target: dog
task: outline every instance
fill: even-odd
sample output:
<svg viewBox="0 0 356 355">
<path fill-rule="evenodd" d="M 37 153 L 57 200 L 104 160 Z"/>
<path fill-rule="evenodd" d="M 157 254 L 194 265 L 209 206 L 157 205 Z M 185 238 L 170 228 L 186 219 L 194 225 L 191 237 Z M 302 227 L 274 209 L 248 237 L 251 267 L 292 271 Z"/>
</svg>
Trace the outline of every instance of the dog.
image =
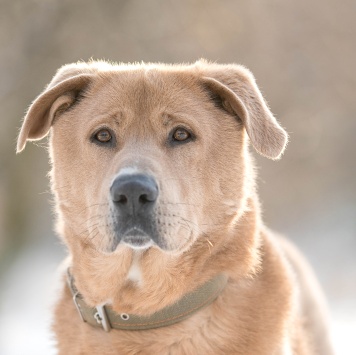
<svg viewBox="0 0 356 355">
<path fill-rule="evenodd" d="M 270 355 L 309 354 L 332 355 L 324 298 L 308 264 L 290 242 L 266 228 L 262 221 L 256 186 L 254 163 L 248 147 L 250 143 L 259 154 L 271 159 L 279 159 L 287 145 L 288 135 L 273 116 L 262 96 L 250 71 L 241 65 L 221 65 L 201 60 L 191 65 L 141 64 L 118 64 L 101 61 L 81 62 L 61 67 L 44 91 L 31 105 L 24 119 L 17 143 L 17 151 L 22 152 L 28 140 L 42 140 L 50 131 L 49 150 L 51 165 L 50 180 L 56 208 L 56 230 L 70 251 L 63 273 L 63 288 L 55 308 L 53 326 L 60 354 L 266 354 Z"/>
</svg>

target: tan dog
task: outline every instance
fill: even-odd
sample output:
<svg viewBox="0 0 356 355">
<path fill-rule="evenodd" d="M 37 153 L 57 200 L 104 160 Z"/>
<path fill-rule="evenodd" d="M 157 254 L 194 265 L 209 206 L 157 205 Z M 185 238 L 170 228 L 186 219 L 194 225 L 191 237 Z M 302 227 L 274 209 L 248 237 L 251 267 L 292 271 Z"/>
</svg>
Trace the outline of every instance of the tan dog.
<svg viewBox="0 0 356 355">
<path fill-rule="evenodd" d="M 272 159 L 278 159 L 285 148 L 287 135 L 274 118 L 265 103 L 251 73 L 242 66 L 209 64 L 203 60 L 191 65 L 165 65 L 159 64 L 113 65 L 103 62 L 79 63 L 62 67 L 42 94 L 34 101 L 25 118 L 18 141 L 18 152 L 24 149 L 27 140 L 41 140 L 51 129 L 50 146 L 52 190 L 55 196 L 58 232 L 69 248 L 69 286 L 64 282 L 63 292 L 56 307 L 54 326 L 60 354 L 295 354 L 332 354 L 324 313 L 324 301 L 311 271 L 301 257 L 287 241 L 271 233 L 262 223 L 256 190 L 253 162 L 248 150 L 248 139 L 260 154 Z M 168 319 L 158 320 L 162 309 L 168 313 Z M 121 316 L 124 329 L 110 329 L 119 326 Z"/>
</svg>

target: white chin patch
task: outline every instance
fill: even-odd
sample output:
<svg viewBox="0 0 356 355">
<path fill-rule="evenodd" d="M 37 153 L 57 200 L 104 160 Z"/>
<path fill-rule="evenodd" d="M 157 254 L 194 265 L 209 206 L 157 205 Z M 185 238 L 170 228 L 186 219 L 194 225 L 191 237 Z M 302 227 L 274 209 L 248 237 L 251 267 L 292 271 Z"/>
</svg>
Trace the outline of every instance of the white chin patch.
<svg viewBox="0 0 356 355">
<path fill-rule="evenodd" d="M 151 240 L 146 243 L 138 245 L 124 242 L 124 244 L 134 250 L 138 251 L 142 251 L 147 249 L 153 246 L 153 242 Z"/>
<path fill-rule="evenodd" d="M 151 238 L 143 231 L 139 228 L 135 227 L 130 230 L 126 232 L 122 239 L 122 242 L 127 246 L 133 249 L 134 250 L 143 250 L 147 249 L 153 245 L 153 242 Z"/>
<path fill-rule="evenodd" d="M 129 280 L 138 284 L 142 284 L 142 275 L 139 261 L 140 261 L 141 254 L 138 250 L 137 252 L 133 252 L 133 258 L 131 266 L 127 275 L 127 280 Z"/>
</svg>

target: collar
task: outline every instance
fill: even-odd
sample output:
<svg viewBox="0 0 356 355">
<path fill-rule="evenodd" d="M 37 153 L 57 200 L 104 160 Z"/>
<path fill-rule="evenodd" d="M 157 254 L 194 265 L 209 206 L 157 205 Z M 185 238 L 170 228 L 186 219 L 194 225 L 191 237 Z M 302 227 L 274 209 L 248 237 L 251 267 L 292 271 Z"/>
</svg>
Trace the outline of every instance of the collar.
<svg viewBox="0 0 356 355">
<path fill-rule="evenodd" d="M 227 277 L 223 274 L 219 274 L 191 292 L 186 294 L 180 299 L 173 304 L 166 307 L 156 312 L 149 316 L 141 316 L 133 314 L 125 313 L 120 314 L 113 311 L 109 305 L 101 305 L 94 308 L 88 306 L 75 286 L 73 277 L 68 268 L 67 272 L 69 288 L 72 294 L 74 303 L 82 320 L 87 323 L 95 327 L 101 327 L 107 332 L 113 328 L 123 330 L 145 330 L 168 326 L 181 321 L 187 318 L 196 312 L 212 303 L 222 291 L 226 285 L 227 281 Z"/>
</svg>

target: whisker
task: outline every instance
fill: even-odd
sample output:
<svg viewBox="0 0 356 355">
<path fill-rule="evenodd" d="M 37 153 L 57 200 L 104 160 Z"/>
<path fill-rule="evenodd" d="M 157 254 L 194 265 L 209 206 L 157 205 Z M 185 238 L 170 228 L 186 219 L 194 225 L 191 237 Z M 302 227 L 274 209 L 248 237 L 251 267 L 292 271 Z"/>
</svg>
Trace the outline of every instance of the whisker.
<svg viewBox="0 0 356 355">
<path fill-rule="evenodd" d="M 84 243 L 86 243 L 90 240 L 91 242 L 99 233 L 99 231 L 96 225 L 95 229 L 94 229 L 87 234 L 87 235 L 84 239 Z M 91 235 L 95 234 L 94 235 L 94 236 Z M 96 234 L 95 232 L 96 230 Z M 82 236 L 81 234 L 80 236 Z"/>
<path fill-rule="evenodd" d="M 62 189 L 69 188 L 71 184 L 66 184 L 68 185 L 61 186 L 54 188 L 52 188 L 52 191 L 57 191 Z"/>
<path fill-rule="evenodd" d="M 203 206 L 201 204 L 197 205 L 199 204 L 194 204 L 183 202 L 173 202 L 161 201 L 160 203 L 164 205 L 185 205 L 197 207 Z"/>
<path fill-rule="evenodd" d="M 79 215 L 83 213 L 89 209 L 93 207 L 102 206 L 104 206 L 108 204 L 109 203 L 98 203 L 94 204 L 87 206 L 82 210 L 77 214 Z"/>
<path fill-rule="evenodd" d="M 182 220 L 183 220 L 187 223 L 193 224 L 193 227 L 194 229 L 198 231 L 198 232 L 202 234 L 202 236 L 206 239 L 208 246 L 210 254 L 211 252 L 211 248 L 215 247 L 214 246 L 212 242 L 210 240 L 207 234 L 206 233 L 201 231 L 196 228 L 195 229 L 194 227 L 198 227 L 198 225 L 197 225 L 193 222 L 186 219 L 182 217 L 181 216 Z"/>
<path fill-rule="evenodd" d="M 75 233 L 75 237 L 80 237 L 84 235 L 82 234 L 89 233 L 89 235 L 94 231 L 90 229 L 92 229 L 97 227 L 101 224 L 98 222 L 93 224 L 92 225 L 87 227 L 80 232 L 76 234 Z"/>
</svg>

